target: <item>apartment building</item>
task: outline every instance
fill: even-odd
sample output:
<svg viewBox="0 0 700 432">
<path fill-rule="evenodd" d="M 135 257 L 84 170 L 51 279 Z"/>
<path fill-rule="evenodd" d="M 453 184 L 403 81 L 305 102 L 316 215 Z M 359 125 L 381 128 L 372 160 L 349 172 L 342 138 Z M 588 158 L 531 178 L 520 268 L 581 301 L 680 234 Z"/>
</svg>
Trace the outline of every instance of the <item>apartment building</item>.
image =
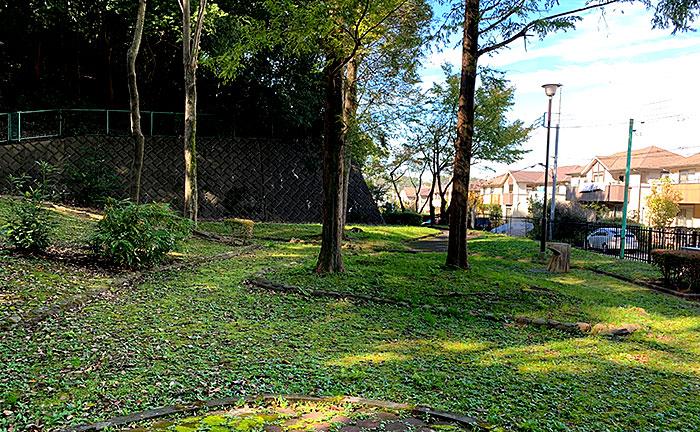
<svg viewBox="0 0 700 432">
<path fill-rule="evenodd" d="M 502 215 L 507 216 L 521 217 L 529 215 L 529 199 L 542 200 L 544 188 L 544 171 L 511 170 L 486 182 L 481 187 L 481 192 L 484 204 L 496 204 L 501 205 Z M 569 172 L 579 170 L 580 166 L 562 166 L 557 169 L 556 201 L 565 201 L 571 179 Z M 552 171 L 550 171 L 550 176 L 548 180 L 548 196 L 551 200 Z"/>
<path fill-rule="evenodd" d="M 675 189 L 680 192 L 682 198 L 679 204 L 680 211 L 674 222 L 674 226 L 680 226 L 700 228 L 700 153 L 688 157 L 654 146 L 633 150 L 631 154 L 628 196 L 628 216 L 644 222 L 648 220 L 647 198 L 651 193 L 652 180 L 664 177 L 670 178 Z M 595 156 L 587 165 L 559 167 L 557 177 L 557 194 L 555 198 L 559 201 L 578 202 L 583 204 L 596 203 L 608 209 L 610 217 L 621 217 L 624 198 L 624 184 L 627 159 L 627 151 L 604 156 Z M 488 181 L 481 189 L 485 204 L 501 204 L 504 215 L 523 216 L 528 215 L 528 198 L 542 200 L 543 173 L 535 171 L 510 171 Z"/>
<path fill-rule="evenodd" d="M 682 197 L 679 205 L 680 211 L 674 222 L 674 226 L 700 227 L 700 153 L 688 157 L 654 146 L 633 150 L 631 154 L 628 196 L 628 215 L 641 221 L 647 221 L 648 211 L 645 204 L 647 198 L 651 193 L 652 180 L 668 176 Z M 581 169 L 570 172 L 571 184 L 567 200 L 586 203 L 595 202 L 606 206 L 610 211 L 610 216 L 621 217 L 624 198 L 624 186 L 627 152 L 619 152 L 608 156 L 597 156 Z"/>
</svg>

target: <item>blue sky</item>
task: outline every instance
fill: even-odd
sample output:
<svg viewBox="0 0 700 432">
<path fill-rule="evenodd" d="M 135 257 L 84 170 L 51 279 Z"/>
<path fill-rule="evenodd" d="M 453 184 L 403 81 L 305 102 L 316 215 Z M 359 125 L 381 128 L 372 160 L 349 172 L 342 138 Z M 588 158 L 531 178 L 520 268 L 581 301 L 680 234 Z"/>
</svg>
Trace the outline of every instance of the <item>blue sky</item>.
<svg viewBox="0 0 700 432">
<path fill-rule="evenodd" d="M 509 116 L 529 123 L 547 111 L 547 100 L 541 85 L 549 82 L 562 84 L 561 119 L 559 165 L 584 164 L 596 155 L 604 155 L 626 150 L 629 118 L 635 118 L 634 149 L 654 145 L 686 155 L 700 152 L 700 34 L 695 32 L 672 35 L 670 30 L 651 30 L 652 13 L 640 5 L 624 4 L 606 8 L 604 16 L 598 11 L 588 12 L 575 31 L 551 35 L 541 41 L 531 37 L 526 47 L 521 40 L 491 57 L 480 58 L 480 63 L 506 72 L 506 76 L 516 88 L 516 103 Z M 510 166 L 494 164 L 473 167 L 473 175 L 487 179 L 508 169 L 521 169 L 545 161 L 546 129 L 538 127 L 524 147 L 532 151 L 522 160 Z M 447 49 L 429 56 L 422 74 L 425 85 L 443 79 L 439 65 L 446 61 L 453 64 L 455 71 L 461 66 L 459 49 Z M 558 94 L 553 103 L 553 126 L 557 121 Z"/>
</svg>

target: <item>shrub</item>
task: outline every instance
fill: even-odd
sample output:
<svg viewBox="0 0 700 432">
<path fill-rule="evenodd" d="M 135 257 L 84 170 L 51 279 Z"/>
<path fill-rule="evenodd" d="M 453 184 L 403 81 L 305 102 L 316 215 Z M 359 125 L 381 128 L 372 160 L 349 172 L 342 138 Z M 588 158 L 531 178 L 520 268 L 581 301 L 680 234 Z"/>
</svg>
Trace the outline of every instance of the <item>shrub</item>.
<svg viewBox="0 0 700 432">
<path fill-rule="evenodd" d="M 54 167 L 45 162 L 37 162 L 39 169 L 39 177 L 36 179 L 28 175 L 10 176 L 9 179 L 14 197 L 9 199 L 9 211 L 7 223 L 1 227 L 2 234 L 10 246 L 20 250 L 33 253 L 45 250 L 50 243 L 50 238 L 53 233 L 53 226 L 48 213 L 43 207 L 44 202 L 52 198 L 53 194 L 53 185 L 52 176 L 55 171 Z"/>
<path fill-rule="evenodd" d="M 403 212 L 385 212 L 383 215 L 385 222 L 389 225 L 399 225 L 420 226 L 422 219 L 422 215 L 418 213 L 407 211 Z"/>
<path fill-rule="evenodd" d="M 700 291 L 700 252 L 696 251 L 655 249 L 651 251 L 652 262 L 660 268 L 664 278 L 664 284 L 669 287 L 680 290 Z"/>
<path fill-rule="evenodd" d="M 109 166 L 108 161 L 109 155 L 104 146 L 83 149 L 83 155 L 75 161 L 75 164 L 69 164 L 66 168 L 64 181 L 70 192 L 70 198 L 76 203 L 82 205 L 88 205 L 103 204 L 107 198 L 115 196 L 121 190 L 120 180 L 114 169 Z"/>
<path fill-rule="evenodd" d="M 232 235 L 246 239 L 251 237 L 253 235 L 254 225 L 254 221 L 246 219 L 232 218 L 224 221 L 224 225 L 231 230 Z"/>
<path fill-rule="evenodd" d="M 94 252 L 120 266 L 133 268 L 157 264 L 162 261 L 167 253 L 176 249 L 179 243 L 190 235 L 192 227 L 191 222 L 179 217 L 165 204 L 156 203 L 137 205 L 127 200 L 119 201 L 108 199 L 105 208 L 105 217 L 97 223 L 97 230 L 90 236 L 89 245 Z"/>
</svg>

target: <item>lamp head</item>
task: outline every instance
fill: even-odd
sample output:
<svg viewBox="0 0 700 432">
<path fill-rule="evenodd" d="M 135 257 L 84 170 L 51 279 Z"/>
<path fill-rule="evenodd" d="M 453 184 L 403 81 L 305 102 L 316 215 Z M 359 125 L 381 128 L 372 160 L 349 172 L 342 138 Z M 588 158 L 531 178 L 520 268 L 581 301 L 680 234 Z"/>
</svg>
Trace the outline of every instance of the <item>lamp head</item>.
<svg viewBox="0 0 700 432">
<path fill-rule="evenodd" d="M 563 85 L 561 84 L 546 84 L 542 86 L 545 90 L 546 95 L 551 98 L 552 97 L 556 94 L 557 89 Z"/>
</svg>

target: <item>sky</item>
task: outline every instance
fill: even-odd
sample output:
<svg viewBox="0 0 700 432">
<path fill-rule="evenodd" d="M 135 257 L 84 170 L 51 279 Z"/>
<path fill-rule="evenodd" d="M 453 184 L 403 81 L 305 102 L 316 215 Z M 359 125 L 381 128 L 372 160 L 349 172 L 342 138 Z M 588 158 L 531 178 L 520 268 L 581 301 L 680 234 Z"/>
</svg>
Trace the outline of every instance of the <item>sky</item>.
<svg viewBox="0 0 700 432">
<path fill-rule="evenodd" d="M 520 119 L 529 125 L 547 112 L 547 99 L 541 86 L 548 83 L 561 83 L 560 92 L 553 98 L 553 108 L 550 152 L 553 159 L 556 126 L 561 96 L 561 116 L 559 146 L 559 165 L 584 165 L 597 155 L 605 155 L 627 150 L 629 121 L 634 118 L 633 150 L 653 145 L 686 155 L 700 152 L 700 32 L 670 34 L 672 30 L 652 30 L 652 12 L 639 5 L 617 5 L 606 9 L 603 17 L 600 11 L 588 12 L 574 31 L 549 35 L 541 41 L 535 37 L 529 39 L 526 47 L 521 40 L 489 57 L 480 58 L 479 63 L 505 72 L 507 77 L 516 88 L 515 104 L 509 115 L 510 120 Z M 544 169 L 537 163 L 545 163 L 546 127 L 537 127 L 523 148 L 531 151 L 521 160 L 509 166 L 501 164 L 483 164 L 472 167 L 472 177 L 491 178 L 510 169 Z M 442 79 L 441 64 L 448 61 L 455 71 L 460 69 L 460 49 L 448 49 L 428 56 L 422 75 L 425 86 Z"/>
</svg>

